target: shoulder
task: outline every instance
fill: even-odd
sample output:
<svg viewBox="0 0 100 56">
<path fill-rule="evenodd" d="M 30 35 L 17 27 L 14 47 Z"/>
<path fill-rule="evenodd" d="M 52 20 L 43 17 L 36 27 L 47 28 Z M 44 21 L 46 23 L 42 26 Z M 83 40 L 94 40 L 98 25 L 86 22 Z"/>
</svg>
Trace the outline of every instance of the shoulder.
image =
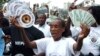
<svg viewBox="0 0 100 56">
<path fill-rule="evenodd" d="M 67 38 L 65 38 L 66 42 L 71 43 L 75 43 L 75 40 L 70 36 Z"/>
<path fill-rule="evenodd" d="M 48 43 L 53 39 L 51 38 L 40 38 L 42 39 L 35 40 L 36 44 L 44 44 Z"/>
<path fill-rule="evenodd" d="M 47 37 L 39 39 L 45 41 L 49 41 L 53 40 L 52 36 L 51 38 L 45 38 Z"/>
<path fill-rule="evenodd" d="M 62 37 L 62 41 L 63 40 L 67 42 L 76 41 L 70 36 L 69 35 L 66 39 L 66 37 Z"/>
<path fill-rule="evenodd" d="M 49 24 L 45 23 L 45 27 L 50 28 Z"/>
<path fill-rule="evenodd" d="M 27 29 L 25 29 L 29 34 L 33 34 L 31 35 L 36 39 L 44 38 L 44 36 L 43 32 L 36 28 L 36 27 L 33 26 Z"/>
<path fill-rule="evenodd" d="M 33 33 L 43 34 L 40 30 L 33 26 L 25 30 L 33 31 Z"/>
</svg>

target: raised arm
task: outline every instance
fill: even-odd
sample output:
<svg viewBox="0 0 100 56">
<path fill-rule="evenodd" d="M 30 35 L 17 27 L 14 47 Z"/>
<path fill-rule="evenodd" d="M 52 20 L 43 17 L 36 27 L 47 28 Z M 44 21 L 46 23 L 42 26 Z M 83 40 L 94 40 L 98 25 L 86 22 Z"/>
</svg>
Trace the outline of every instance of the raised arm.
<svg viewBox="0 0 100 56">
<path fill-rule="evenodd" d="M 77 41 L 73 46 L 74 51 L 80 51 L 81 48 L 83 44 L 83 39 L 86 38 L 90 31 L 90 29 L 87 25 L 83 24 L 81 24 L 80 28 L 81 26 L 81 31 L 78 37 Z"/>
<path fill-rule="evenodd" d="M 24 29 L 22 28 L 23 29 L 19 29 L 21 33 L 22 40 L 24 41 L 25 45 L 30 47 L 31 48 L 37 48 L 37 46 L 35 42 L 34 41 L 30 41 L 28 38 L 26 33 Z"/>
<path fill-rule="evenodd" d="M 18 28 L 20 30 L 22 39 L 26 45 L 27 46 L 29 46 L 31 48 L 36 48 L 37 46 L 35 42 L 33 40 L 32 42 L 29 40 L 27 35 L 24 29 L 24 28 L 21 27 L 16 20 L 15 17 L 11 17 L 10 20 L 11 18 L 11 24 L 15 26 L 17 27 L 15 28 Z"/>
</svg>

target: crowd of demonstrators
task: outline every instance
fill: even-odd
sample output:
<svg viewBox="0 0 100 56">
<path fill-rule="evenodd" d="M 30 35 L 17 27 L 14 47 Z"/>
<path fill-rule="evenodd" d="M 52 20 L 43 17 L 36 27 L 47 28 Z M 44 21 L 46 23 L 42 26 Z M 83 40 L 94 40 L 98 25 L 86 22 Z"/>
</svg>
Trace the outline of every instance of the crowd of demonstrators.
<svg viewBox="0 0 100 56">
<path fill-rule="evenodd" d="M 89 29 L 87 25 L 83 24 L 78 28 L 75 28 L 71 29 L 72 25 L 71 27 L 72 23 L 70 17 L 68 18 L 67 19 L 66 23 L 63 19 L 59 18 L 59 14 L 58 12 L 57 14 L 58 10 L 53 12 L 54 14 L 55 15 L 51 16 L 52 17 L 55 19 L 50 18 L 50 17 L 50 14 L 48 18 L 48 14 L 46 17 L 46 13 L 38 13 L 39 5 L 37 4 L 35 4 L 33 8 L 33 12 L 35 16 L 35 20 L 36 18 L 35 24 L 32 24 L 34 25 L 28 28 L 22 28 L 15 19 L 17 18 L 15 17 L 10 17 L 10 22 L 8 22 L 8 20 L 3 17 L 2 18 L 3 14 L 0 13 L 0 30 L 1 28 L 0 32 L 4 32 L 6 38 L 2 39 L 0 37 L 0 55 L 2 56 L 3 51 L 4 53 L 5 44 L 4 39 L 8 38 L 7 39 L 7 43 L 9 42 L 9 38 L 11 39 L 10 44 L 11 44 L 10 51 L 11 56 L 19 55 L 30 56 L 36 55 L 37 56 L 75 56 L 78 52 L 82 52 L 77 56 L 100 56 L 100 46 L 99 42 L 100 43 L 99 39 L 100 39 L 99 37 L 100 33 L 99 29 L 100 27 L 100 21 L 99 16 L 100 18 L 99 14 L 100 6 L 93 6 L 89 8 L 89 11 L 91 11 L 91 13 L 94 17 L 96 21 L 97 22 L 95 27 L 90 26 L 92 27 Z M 69 9 L 69 13 L 71 10 L 78 9 L 77 6 L 74 6 L 74 3 L 72 3 Z M 51 19 L 52 21 L 51 20 L 48 25 L 47 21 L 47 18 Z M 44 5 L 47 9 L 49 11 L 49 7 L 46 5 Z M 95 34 L 99 36 L 95 36 L 94 35 L 96 35 Z M 10 35 L 11 37 L 7 36 Z M 73 1 L 76 2 L 76 1 L 77 0 Z M 3 44 L 3 45 L 1 44 L 2 42 Z M 81 29 L 82 31 L 79 30 Z M 49 13 L 51 12 L 47 12 Z M 66 16 L 68 16 L 67 14 Z M 90 34 L 89 32 L 90 30 Z M 94 38 L 92 37 L 94 36 Z M 10 23 L 12 24 L 9 24 Z M 48 38 L 49 37 L 51 38 Z"/>
<path fill-rule="evenodd" d="M 85 25 L 83 24 L 80 26 L 82 30 L 79 35 L 78 38 L 78 40 L 76 41 L 69 37 L 69 38 L 62 37 L 62 34 L 65 30 L 65 22 L 59 18 L 55 20 L 56 21 L 51 22 L 50 27 L 50 29 L 52 36 L 51 38 L 44 38 L 37 40 L 31 41 L 29 40 L 27 35 L 26 34 L 26 33 L 22 27 L 20 26 L 19 25 L 14 18 L 13 20 L 12 18 L 12 24 L 17 27 L 20 31 L 22 36 L 22 38 L 25 43 L 26 44 L 32 48 L 37 48 L 38 49 L 38 53 L 44 52 L 46 56 L 54 56 L 52 55 L 60 56 L 58 55 L 63 56 L 71 56 L 71 54 L 75 55 L 77 52 L 78 50 L 79 52 L 82 46 L 82 42 L 84 41 L 82 41 L 89 33 L 89 28 Z"/>
</svg>

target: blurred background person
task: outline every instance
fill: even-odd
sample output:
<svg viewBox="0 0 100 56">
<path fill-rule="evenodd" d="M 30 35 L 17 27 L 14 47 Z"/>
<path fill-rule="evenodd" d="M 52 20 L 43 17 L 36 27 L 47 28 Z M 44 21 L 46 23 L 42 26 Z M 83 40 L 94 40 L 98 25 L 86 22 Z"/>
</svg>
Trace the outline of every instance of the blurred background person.
<svg viewBox="0 0 100 56">
<path fill-rule="evenodd" d="M 5 18 L 4 17 L 3 13 L 4 12 L 0 11 L 0 56 L 4 56 L 3 55 L 5 48 L 6 43 L 8 43 L 10 38 L 10 36 L 4 34 L 6 33 L 3 32 L 3 28 L 5 28 L 9 26 L 9 23 L 7 19 Z"/>
<path fill-rule="evenodd" d="M 38 19 L 37 20 L 38 24 L 34 26 L 37 28 L 41 31 L 43 32 L 45 37 L 51 37 L 50 28 L 51 27 L 47 24 L 46 20 L 47 18 L 45 14 L 38 14 Z"/>
<path fill-rule="evenodd" d="M 91 25 L 90 31 L 90 35 L 89 33 L 88 38 L 84 39 L 83 44 L 84 45 L 81 52 L 82 52 L 80 56 L 100 56 L 100 6 L 91 6 L 89 9 L 89 10 L 95 19 L 96 21 L 96 26 L 98 27 L 92 27 Z M 84 53 L 84 51 L 85 51 L 85 52 Z"/>
</svg>

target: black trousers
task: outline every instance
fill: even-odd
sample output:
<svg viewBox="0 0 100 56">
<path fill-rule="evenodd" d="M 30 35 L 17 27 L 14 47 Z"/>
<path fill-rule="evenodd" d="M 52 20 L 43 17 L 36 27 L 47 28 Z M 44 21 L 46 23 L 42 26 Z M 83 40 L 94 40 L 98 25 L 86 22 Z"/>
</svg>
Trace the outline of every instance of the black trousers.
<svg viewBox="0 0 100 56">
<path fill-rule="evenodd" d="M 15 56 L 17 54 L 23 54 L 25 56 L 33 56 L 34 54 L 34 53 L 32 49 L 27 47 L 23 45 L 13 45 L 11 48 L 11 56 Z"/>
</svg>

